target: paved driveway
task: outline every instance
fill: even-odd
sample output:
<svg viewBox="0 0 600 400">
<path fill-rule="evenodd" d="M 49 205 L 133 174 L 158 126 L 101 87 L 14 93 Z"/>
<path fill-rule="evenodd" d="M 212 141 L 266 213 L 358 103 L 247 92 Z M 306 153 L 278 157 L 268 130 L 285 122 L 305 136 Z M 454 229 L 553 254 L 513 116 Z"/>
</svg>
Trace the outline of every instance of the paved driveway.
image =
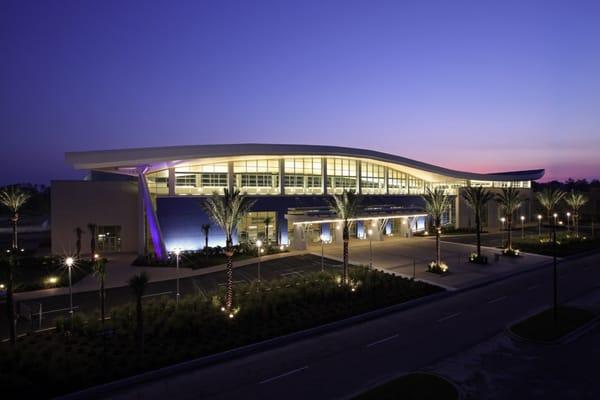
<svg viewBox="0 0 600 400">
<path fill-rule="evenodd" d="M 461 288 L 496 278 L 504 274 L 508 274 L 531 268 L 548 261 L 550 257 L 528 254 L 515 258 L 501 256 L 496 262 L 494 254 L 499 254 L 499 250 L 492 248 L 483 248 L 482 253 L 488 256 L 490 264 L 484 266 L 468 263 L 468 255 L 475 251 L 475 246 L 469 244 L 442 242 L 441 246 L 442 260 L 449 265 L 449 274 L 442 276 L 427 272 L 427 264 L 435 258 L 435 238 L 426 238 L 414 237 L 412 238 L 387 238 L 383 241 L 372 241 L 372 257 L 374 267 L 379 268 L 405 276 L 413 277 L 443 286 L 450 289 Z M 351 263 L 369 265 L 371 252 L 368 240 L 352 240 L 350 245 L 349 255 Z M 342 256 L 342 246 L 338 244 L 331 244 L 323 246 L 325 257 L 340 260 Z M 309 246 L 309 251 L 317 255 L 321 255 L 321 247 L 317 245 Z"/>
</svg>

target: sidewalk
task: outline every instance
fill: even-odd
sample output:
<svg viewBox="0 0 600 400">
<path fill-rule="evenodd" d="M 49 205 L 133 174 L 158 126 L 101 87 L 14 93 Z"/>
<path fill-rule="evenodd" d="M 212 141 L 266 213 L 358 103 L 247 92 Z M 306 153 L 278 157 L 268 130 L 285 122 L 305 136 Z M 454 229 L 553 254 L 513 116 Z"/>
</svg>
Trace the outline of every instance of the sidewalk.
<svg viewBox="0 0 600 400">
<path fill-rule="evenodd" d="M 109 258 L 110 259 L 106 266 L 107 270 L 105 285 L 106 289 L 128 286 L 128 281 L 132 276 L 145 271 L 149 277 L 149 282 L 157 282 L 177 279 L 177 269 L 174 267 L 154 267 L 132 266 L 131 261 L 135 258 L 135 254 L 119 254 Z M 58 288 L 44 289 L 33 291 L 15 293 L 15 301 L 25 301 L 52 296 L 65 295 L 69 293 L 69 287 L 62 287 Z M 179 277 L 184 278 L 203 275 L 226 270 L 226 264 L 222 264 L 198 269 L 185 268 L 179 267 Z M 99 286 L 98 280 L 93 275 L 88 275 L 72 286 L 73 293 L 80 293 L 93 291 L 97 291 Z M 290 251 L 287 252 L 261 256 L 261 262 L 293 256 L 301 255 L 308 253 L 305 251 Z M 254 264 L 258 262 L 258 257 L 233 262 L 234 269 L 248 265 Z"/>
</svg>

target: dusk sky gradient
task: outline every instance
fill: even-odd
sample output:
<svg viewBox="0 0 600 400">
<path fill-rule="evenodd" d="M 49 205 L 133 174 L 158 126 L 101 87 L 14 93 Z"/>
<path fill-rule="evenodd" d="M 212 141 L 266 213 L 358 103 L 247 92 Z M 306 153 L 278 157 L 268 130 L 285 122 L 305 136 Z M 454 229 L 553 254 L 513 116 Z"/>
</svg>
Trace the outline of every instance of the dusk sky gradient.
<svg viewBox="0 0 600 400">
<path fill-rule="evenodd" d="M 239 1 L 4 1 L 0 2 L 0 129 L 2 143 L 0 184 L 23 182 L 47 183 L 52 179 L 71 179 L 85 175 L 66 166 L 63 153 L 71 151 L 194 144 L 253 142 L 339 145 L 383 151 L 450 168 L 478 172 L 546 168 L 546 179 L 600 178 L 600 1 L 565 1 L 388 1 Z"/>
</svg>

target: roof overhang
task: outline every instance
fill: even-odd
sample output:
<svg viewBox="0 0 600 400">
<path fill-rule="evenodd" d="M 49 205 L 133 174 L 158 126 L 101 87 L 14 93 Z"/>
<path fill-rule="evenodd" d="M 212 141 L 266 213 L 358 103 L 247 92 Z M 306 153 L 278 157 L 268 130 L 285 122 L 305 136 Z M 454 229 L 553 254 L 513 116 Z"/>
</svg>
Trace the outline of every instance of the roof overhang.
<svg viewBox="0 0 600 400">
<path fill-rule="evenodd" d="M 267 157 L 296 156 L 313 156 L 346 157 L 376 161 L 389 165 L 402 166 L 409 172 L 423 179 L 431 181 L 441 180 L 448 177 L 458 179 L 494 181 L 524 181 L 540 179 L 544 174 L 544 169 L 490 173 L 476 173 L 454 170 L 394 155 L 371 150 L 331 146 L 284 144 L 263 144 L 252 143 L 246 144 L 197 145 L 143 148 L 78 152 L 66 152 L 66 161 L 76 169 L 103 170 L 116 173 L 129 174 L 141 166 L 146 166 L 150 172 L 164 169 L 188 163 L 194 160 L 202 160 L 202 162 L 214 162 L 227 159 L 262 156 Z"/>
</svg>

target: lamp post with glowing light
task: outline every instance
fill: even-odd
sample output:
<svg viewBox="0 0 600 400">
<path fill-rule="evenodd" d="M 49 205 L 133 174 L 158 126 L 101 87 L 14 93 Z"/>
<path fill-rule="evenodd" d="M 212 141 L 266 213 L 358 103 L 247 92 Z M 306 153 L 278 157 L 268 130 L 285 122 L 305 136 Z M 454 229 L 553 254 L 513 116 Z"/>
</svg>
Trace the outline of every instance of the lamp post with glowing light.
<svg viewBox="0 0 600 400">
<path fill-rule="evenodd" d="M 258 281 L 260 284 L 261 280 L 261 260 L 262 244 L 263 244 L 261 240 L 260 239 L 256 241 L 256 244 L 258 256 L 258 264 L 257 273 Z"/>
<path fill-rule="evenodd" d="M 566 213 L 567 219 L 567 232 L 570 232 L 570 219 L 571 213 L 569 212 Z"/>
<path fill-rule="evenodd" d="M 520 217 L 521 222 L 521 226 L 522 230 L 521 228 L 522 233 L 521 237 L 523 240 L 524 236 L 524 223 L 525 217 L 523 216 Z"/>
<path fill-rule="evenodd" d="M 176 305 L 180 304 L 179 303 L 180 295 L 180 281 L 179 283 L 180 276 L 179 267 L 180 263 L 180 259 L 181 249 L 179 248 L 175 248 L 173 252 L 175 254 L 176 258 Z"/>
<path fill-rule="evenodd" d="M 541 227 L 542 215 L 540 214 L 537 215 L 538 223 L 538 237 L 541 237 Z"/>
<path fill-rule="evenodd" d="M 75 261 L 73 257 L 67 257 L 64 262 L 64 263 L 68 270 L 69 288 L 69 312 L 72 319 L 73 317 L 73 307 L 72 286 L 72 268 L 74 264 Z"/>
<path fill-rule="evenodd" d="M 322 233 L 320 234 L 321 248 L 321 272 L 325 271 L 324 270 L 324 243 L 326 238 L 324 234 Z"/>
</svg>

